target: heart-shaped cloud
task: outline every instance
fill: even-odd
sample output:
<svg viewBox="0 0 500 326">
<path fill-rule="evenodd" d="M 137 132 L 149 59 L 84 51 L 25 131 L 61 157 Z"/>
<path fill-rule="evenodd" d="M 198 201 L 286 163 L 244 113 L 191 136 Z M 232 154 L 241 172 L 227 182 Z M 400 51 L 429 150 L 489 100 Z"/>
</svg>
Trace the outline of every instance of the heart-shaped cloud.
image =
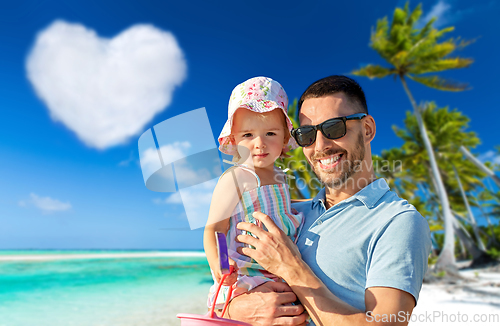
<svg viewBox="0 0 500 326">
<path fill-rule="evenodd" d="M 134 25 L 112 39 L 101 38 L 93 31 L 79 24 L 72 24 L 62 21 L 56 21 L 39 33 L 34 46 L 27 60 L 27 74 L 38 95 L 46 104 L 53 119 L 62 122 L 78 136 L 88 146 L 103 149 L 125 142 L 129 137 L 138 134 L 152 117 L 170 104 L 174 89 L 185 80 L 187 67 L 183 53 L 172 34 L 148 25 Z"/>
</svg>

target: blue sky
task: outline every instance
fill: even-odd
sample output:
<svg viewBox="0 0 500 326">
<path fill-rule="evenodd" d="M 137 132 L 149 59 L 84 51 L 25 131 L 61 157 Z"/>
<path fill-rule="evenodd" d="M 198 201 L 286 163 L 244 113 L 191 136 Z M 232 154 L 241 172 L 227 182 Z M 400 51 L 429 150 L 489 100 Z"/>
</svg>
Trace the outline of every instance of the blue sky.
<svg viewBox="0 0 500 326">
<path fill-rule="evenodd" d="M 145 187 L 139 163 L 138 139 L 143 132 L 166 119 L 205 106 L 215 141 L 226 120 L 228 99 L 233 86 L 253 76 L 267 76 L 281 82 L 291 100 L 298 97 L 311 82 L 331 74 L 345 74 L 367 63 L 384 63 L 368 46 L 370 31 L 377 19 L 392 15 L 395 7 L 404 5 L 404 1 L 313 1 L 245 2 L 224 1 L 214 4 L 203 1 L 125 1 L 92 0 L 80 1 L 0 0 L 0 234 L 0 249 L 45 248 L 202 249 L 202 231 L 191 230 L 178 194 L 155 193 Z M 473 89 L 460 93 L 448 93 L 425 88 L 410 81 L 409 85 L 417 101 L 433 100 L 441 107 L 457 108 L 471 119 L 470 130 L 477 132 L 483 142 L 473 153 L 499 161 L 492 151 L 498 143 L 498 124 L 500 100 L 496 94 L 500 69 L 496 62 L 500 47 L 498 42 L 500 3 L 493 1 L 433 0 L 423 1 L 424 19 L 436 14 L 438 28 L 454 25 L 456 29 L 450 36 L 477 40 L 459 54 L 476 60 L 470 68 L 442 73 L 446 77 L 469 83 Z M 402 126 L 405 113 L 411 107 L 401 85 L 391 78 L 376 80 L 357 78 L 366 93 L 369 109 L 377 123 L 377 135 L 372 145 L 374 154 L 401 144 L 391 129 L 392 124 Z M 124 57 L 127 47 L 145 49 Z M 67 58 L 79 58 L 78 65 Z M 184 132 L 191 132 L 187 124 Z"/>
</svg>

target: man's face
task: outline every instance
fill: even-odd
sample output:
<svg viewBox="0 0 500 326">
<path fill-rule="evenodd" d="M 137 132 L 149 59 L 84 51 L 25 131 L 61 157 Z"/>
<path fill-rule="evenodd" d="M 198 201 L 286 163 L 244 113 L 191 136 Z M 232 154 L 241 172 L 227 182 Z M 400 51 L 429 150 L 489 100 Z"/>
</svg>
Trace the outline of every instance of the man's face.
<svg viewBox="0 0 500 326">
<path fill-rule="evenodd" d="M 315 143 L 303 149 L 304 154 L 308 160 L 318 178 L 327 186 L 331 188 L 341 187 L 350 178 L 356 179 L 359 174 L 357 171 L 364 167 L 363 162 L 365 155 L 365 143 L 363 135 L 362 120 L 351 120 L 346 122 L 346 135 L 341 138 L 333 140 L 327 139 L 318 129 Z M 301 126 L 310 125 L 316 125 L 333 118 L 347 116 L 352 114 L 361 112 L 357 105 L 351 103 L 343 93 L 338 93 L 318 98 L 310 98 L 305 100 L 302 105 L 299 118 Z"/>
</svg>

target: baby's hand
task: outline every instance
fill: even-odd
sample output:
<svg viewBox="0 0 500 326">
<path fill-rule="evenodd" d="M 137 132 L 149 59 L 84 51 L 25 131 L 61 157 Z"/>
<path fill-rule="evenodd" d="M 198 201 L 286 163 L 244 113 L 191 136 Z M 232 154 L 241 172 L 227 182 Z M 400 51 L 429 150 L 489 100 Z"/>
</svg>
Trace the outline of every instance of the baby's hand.
<svg viewBox="0 0 500 326">
<path fill-rule="evenodd" d="M 236 283 L 238 274 L 238 268 L 236 262 L 230 258 L 229 259 L 229 263 L 232 268 L 233 266 L 231 274 L 227 276 L 223 283 L 224 286 L 231 286 Z"/>
</svg>

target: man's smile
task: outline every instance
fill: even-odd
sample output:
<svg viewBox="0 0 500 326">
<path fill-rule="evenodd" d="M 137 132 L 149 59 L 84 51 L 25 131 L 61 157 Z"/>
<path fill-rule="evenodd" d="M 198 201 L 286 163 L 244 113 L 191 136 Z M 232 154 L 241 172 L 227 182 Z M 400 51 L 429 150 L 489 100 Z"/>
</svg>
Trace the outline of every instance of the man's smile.
<svg viewBox="0 0 500 326">
<path fill-rule="evenodd" d="M 316 160 L 319 164 L 320 168 L 324 170 L 328 170 L 333 168 L 337 165 L 338 165 L 340 160 L 343 158 L 344 154 L 342 153 L 338 153 L 336 154 L 327 156 Z"/>
</svg>

